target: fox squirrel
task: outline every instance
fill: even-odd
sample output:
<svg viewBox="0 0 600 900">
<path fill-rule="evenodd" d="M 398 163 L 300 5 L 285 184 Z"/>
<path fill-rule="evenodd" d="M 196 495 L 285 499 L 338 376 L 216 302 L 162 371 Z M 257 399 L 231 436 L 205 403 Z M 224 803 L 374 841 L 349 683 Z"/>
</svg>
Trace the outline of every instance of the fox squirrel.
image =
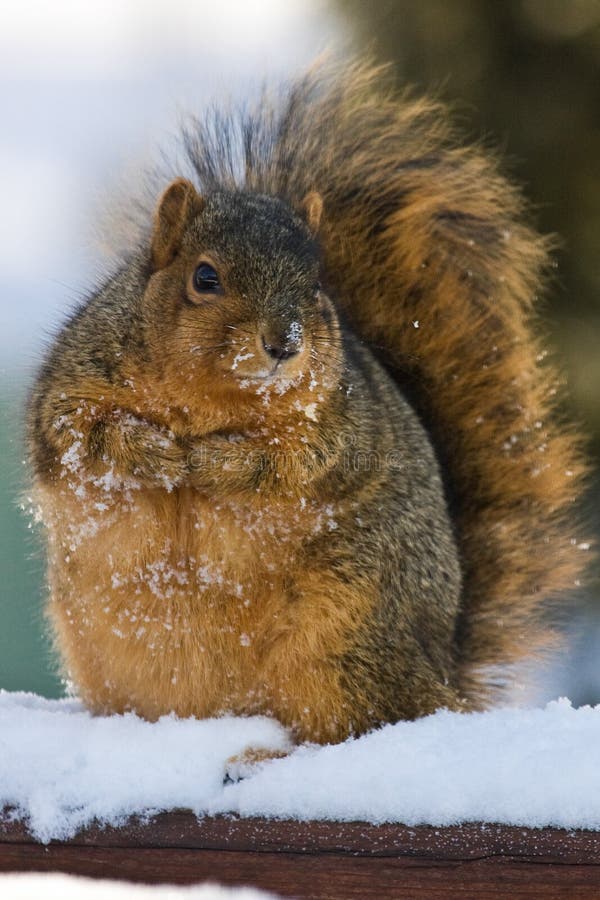
<svg viewBox="0 0 600 900">
<path fill-rule="evenodd" d="M 275 716 L 301 740 L 338 741 L 385 723 L 446 709 L 479 710 L 496 698 L 517 663 L 553 639 L 543 617 L 549 600 L 577 583 L 584 558 L 574 511 L 585 471 L 578 435 L 554 417 L 555 373 L 546 364 L 531 322 L 533 301 L 548 262 L 547 243 L 522 222 L 522 200 L 485 153 L 456 144 L 445 111 L 434 102 L 393 93 L 381 68 L 357 62 L 312 70 L 277 101 L 264 98 L 257 111 L 193 122 L 183 134 L 190 176 L 173 179 L 124 265 L 80 306 L 58 333 L 34 384 L 27 411 L 35 506 L 47 530 L 51 621 L 65 669 L 87 706 L 100 713 L 134 710 L 144 717 L 266 713 Z"/>
</svg>

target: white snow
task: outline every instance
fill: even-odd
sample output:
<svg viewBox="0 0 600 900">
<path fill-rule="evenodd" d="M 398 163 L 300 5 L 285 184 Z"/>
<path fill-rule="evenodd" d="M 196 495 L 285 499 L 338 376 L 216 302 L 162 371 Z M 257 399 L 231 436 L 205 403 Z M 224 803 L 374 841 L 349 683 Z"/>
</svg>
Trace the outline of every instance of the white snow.
<svg viewBox="0 0 600 900">
<path fill-rule="evenodd" d="M 94 879 L 53 873 L 35 874 L 20 874 L 0 875 L 0 896 L 14 900 L 36 900 L 40 898 L 47 900 L 268 900 L 275 895 L 249 888 L 230 889 L 211 884 L 183 887 L 171 885 L 139 885 L 128 882 L 100 879 Z"/>
<path fill-rule="evenodd" d="M 398 723 L 338 745 L 298 747 L 290 756 L 260 764 L 250 776 L 236 783 L 223 784 L 227 759 L 248 747 L 285 749 L 288 741 L 284 728 L 266 717 L 176 720 L 172 715 L 152 724 L 132 715 L 93 718 L 76 700 L 51 701 L 29 694 L 0 692 L 0 807 L 13 807 L 14 815 L 27 819 L 34 835 L 42 841 L 67 837 L 93 820 L 117 824 L 130 814 L 186 807 L 198 815 L 232 812 L 250 816 L 442 825 L 482 821 L 528 826 L 600 829 L 600 707 L 574 709 L 567 700 L 553 701 L 544 709 L 502 709 L 485 713 L 461 714 L 442 711 L 417 721 Z"/>
<path fill-rule="evenodd" d="M 244 353 L 241 351 L 236 354 L 236 355 L 231 366 L 232 370 L 236 370 L 240 362 L 242 362 L 254 358 L 255 354 L 251 352 Z"/>
<path fill-rule="evenodd" d="M 288 329 L 287 335 L 287 339 L 292 342 L 298 342 L 302 340 L 303 334 L 303 328 L 300 322 L 294 320 L 290 325 Z"/>
</svg>

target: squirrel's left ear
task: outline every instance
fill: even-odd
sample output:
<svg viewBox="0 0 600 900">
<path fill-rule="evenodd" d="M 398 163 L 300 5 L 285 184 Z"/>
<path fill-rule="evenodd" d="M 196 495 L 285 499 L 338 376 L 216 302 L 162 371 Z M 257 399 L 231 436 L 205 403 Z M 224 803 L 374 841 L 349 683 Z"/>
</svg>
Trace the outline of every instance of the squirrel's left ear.
<svg viewBox="0 0 600 900">
<path fill-rule="evenodd" d="M 189 180 L 182 178 L 177 178 L 166 189 L 160 197 L 155 214 L 151 245 L 152 260 L 155 270 L 164 268 L 172 261 L 178 251 L 185 228 L 194 214 L 200 211 L 203 205 L 203 200 Z"/>
<path fill-rule="evenodd" d="M 301 205 L 303 216 L 312 234 L 316 235 L 319 229 L 323 208 L 323 201 L 321 195 L 315 191 L 310 191 L 304 198 Z"/>
</svg>

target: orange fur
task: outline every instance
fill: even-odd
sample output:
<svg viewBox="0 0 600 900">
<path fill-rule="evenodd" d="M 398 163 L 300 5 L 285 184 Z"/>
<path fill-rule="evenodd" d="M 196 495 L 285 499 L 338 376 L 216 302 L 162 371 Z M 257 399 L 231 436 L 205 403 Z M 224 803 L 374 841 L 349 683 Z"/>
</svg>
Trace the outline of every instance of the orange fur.
<svg viewBox="0 0 600 900">
<path fill-rule="evenodd" d="M 284 723 L 321 740 L 341 739 L 350 714 L 335 688 L 336 670 L 322 661 L 326 651 L 343 651 L 344 621 L 360 614 L 366 601 L 359 591 L 348 590 L 341 606 L 339 591 L 329 600 L 323 583 L 327 573 L 301 572 L 311 604 L 300 609 L 287 601 L 284 582 L 299 564 L 300 543 L 308 531 L 318 530 L 321 512 L 312 505 L 302 512 L 296 504 L 280 503 L 266 519 L 248 504 L 222 501 L 215 512 L 213 499 L 201 500 L 191 488 L 167 495 L 161 490 L 108 500 L 104 491 L 88 489 L 86 503 L 62 493 L 38 491 L 51 532 L 62 537 L 61 546 L 49 548 L 53 558 L 51 617 L 68 670 L 86 702 L 99 713 L 132 709 L 152 720 L 171 709 L 181 716 L 209 716 L 224 712 L 243 714 L 268 711 Z M 318 580 L 318 593 L 310 594 L 310 579 Z M 94 520 L 92 511 L 96 503 L 103 505 Z"/>
</svg>

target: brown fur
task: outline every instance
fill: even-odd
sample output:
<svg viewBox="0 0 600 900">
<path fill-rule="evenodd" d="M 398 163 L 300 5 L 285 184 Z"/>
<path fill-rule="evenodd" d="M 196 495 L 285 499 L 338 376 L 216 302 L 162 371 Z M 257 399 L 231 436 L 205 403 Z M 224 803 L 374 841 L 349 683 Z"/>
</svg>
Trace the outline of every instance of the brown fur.
<svg viewBox="0 0 600 900">
<path fill-rule="evenodd" d="M 30 403 L 29 422 L 36 502 L 49 534 L 50 616 L 66 668 L 88 706 L 99 711 L 137 710 L 143 716 L 271 713 L 309 740 L 339 740 L 385 721 L 426 714 L 439 707 L 476 708 L 490 701 L 496 675 L 549 642 L 539 611 L 580 577 L 583 556 L 572 518 L 583 471 L 577 436 L 553 417 L 555 375 L 545 366 L 531 324 L 532 303 L 546 262 L 546 244 L 521 223 L 521 200 L 479 151 L 454 146 L 444 114 L 432 103 L 389 95 L 382 71 L 356 65 L 338 73 L 313 73 L 294 88 L 278 114 L 268 108 L 242 123 L 246 193 L 239 193 L 228 143 L 213 143 L 209 126 L 194 127 L 186 141 L 198 188 L 181 177 L 161 195 L 150 240 L 65 326 L 39 375 Z M 202 263 L 219 273 L 216 294 L 195 278 Z M 271 345 L 282 357 L 265 383 L 256 374 L 273 364 Z M 426 427 L 415 416 L 405 398 L 410 397 Z M 321 263 L 314 254 L 317 229 Z"/>
</svg>

